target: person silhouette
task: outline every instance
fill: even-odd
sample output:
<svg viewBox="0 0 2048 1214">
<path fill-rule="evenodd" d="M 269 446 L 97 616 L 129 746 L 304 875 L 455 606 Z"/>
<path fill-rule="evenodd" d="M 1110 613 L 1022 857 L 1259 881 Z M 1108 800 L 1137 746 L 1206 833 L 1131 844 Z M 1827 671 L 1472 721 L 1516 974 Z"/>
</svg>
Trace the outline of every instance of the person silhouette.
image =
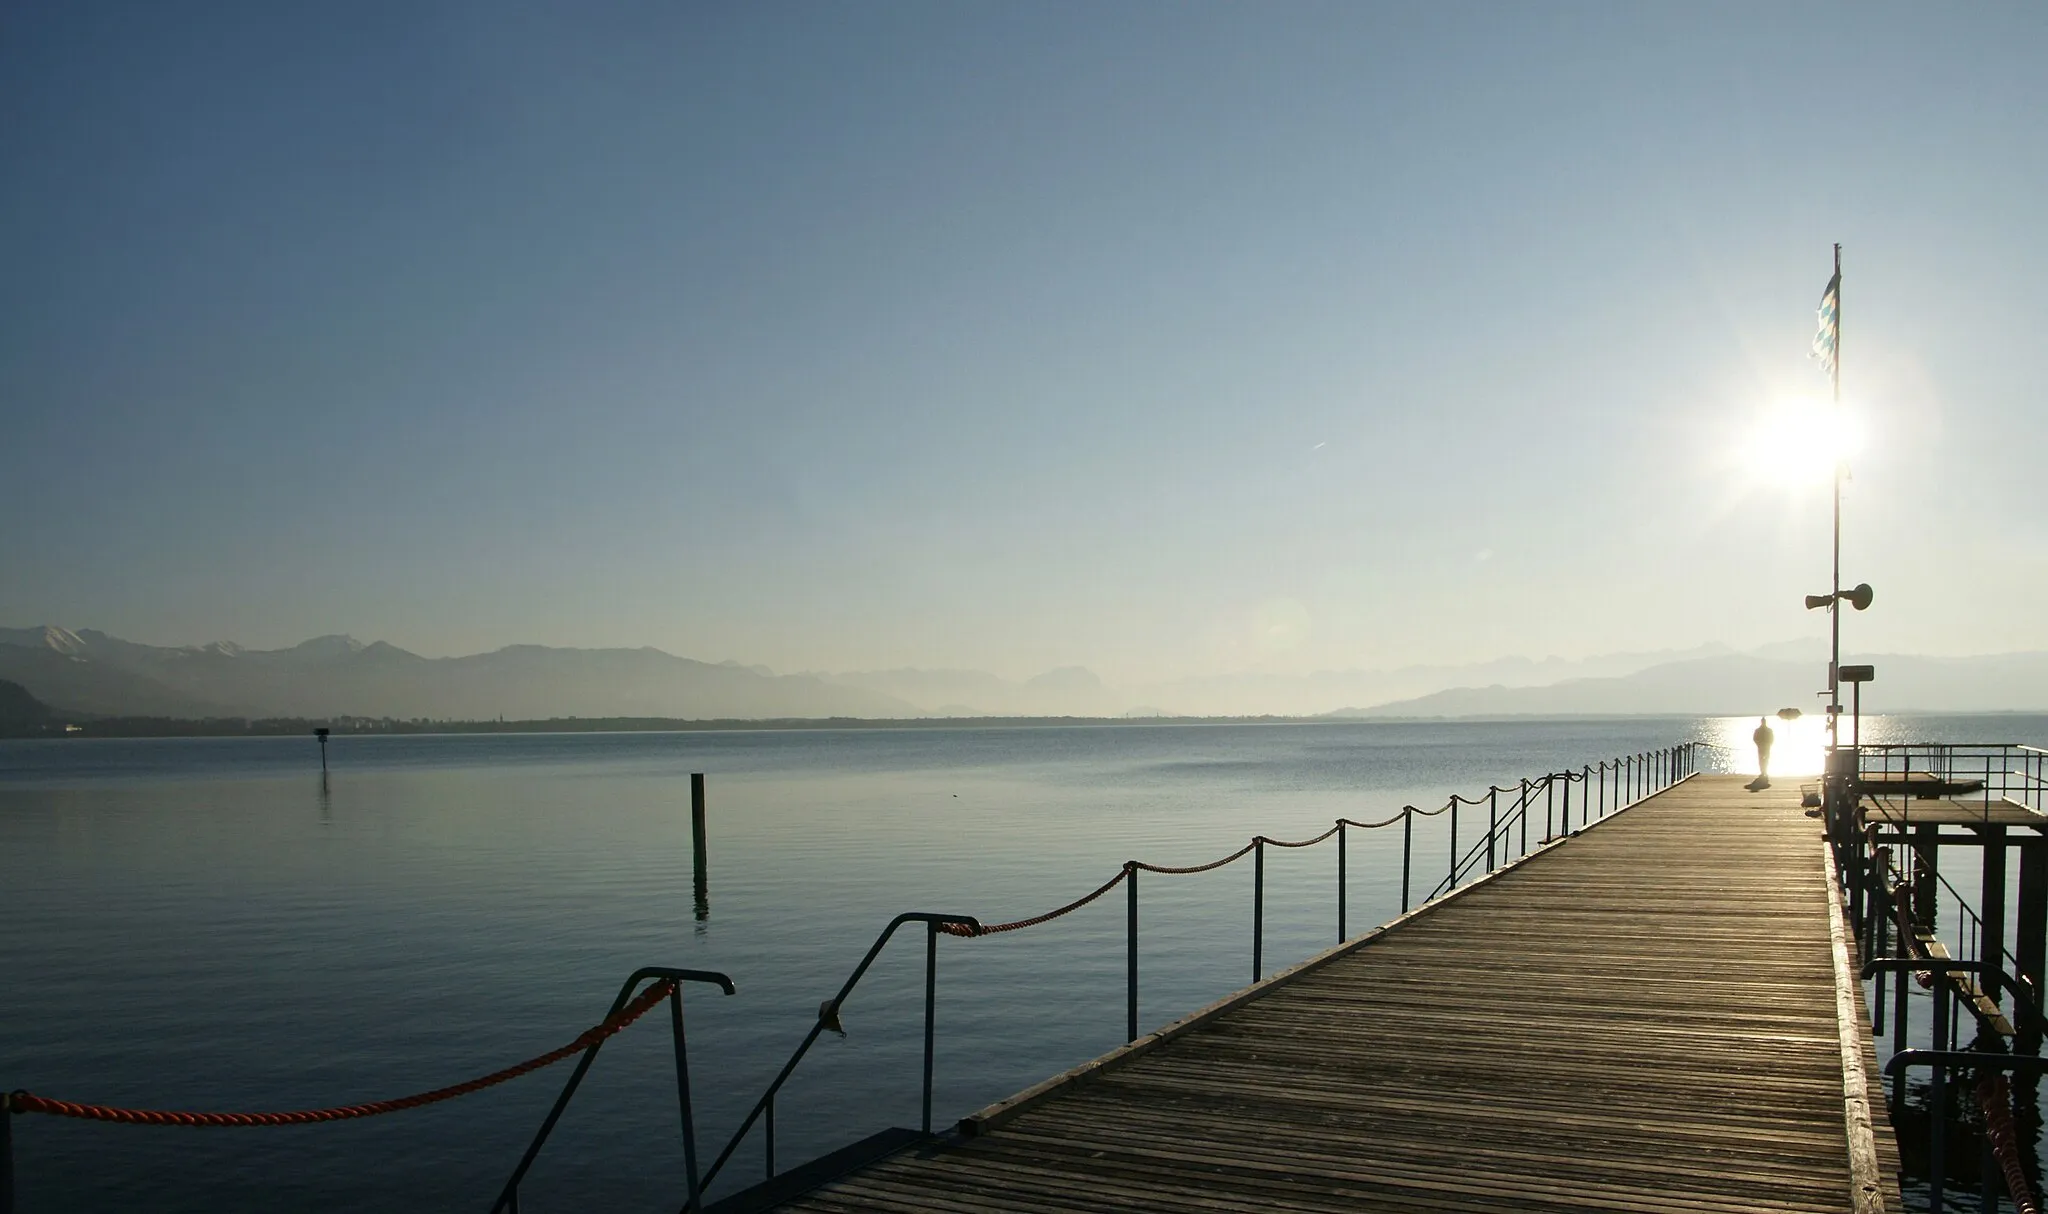
<svg viewBox="0 0 2048 1214">
<path fill-rule="evenodd" d="M 1753 733 L 1752 738 L 1757 750 L 1759 771 L 1754 787 L 1760 788 L 1769 786 L 1769 767 L 1770 755 L 1775 736 L 1768 724 L 1768 717 L 1760 717 L 1758 727 Z"/>
</svg>

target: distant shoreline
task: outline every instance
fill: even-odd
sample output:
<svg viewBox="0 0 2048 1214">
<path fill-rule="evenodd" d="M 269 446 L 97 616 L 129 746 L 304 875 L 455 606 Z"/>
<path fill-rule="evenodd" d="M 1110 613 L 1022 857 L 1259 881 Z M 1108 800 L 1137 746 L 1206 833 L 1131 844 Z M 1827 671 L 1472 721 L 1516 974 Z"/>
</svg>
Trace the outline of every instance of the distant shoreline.
<svg viewBox="0 0 2048 1214">
<path fill-rule="evenodd" d="M 258 737 L 306 736 L 318 728 L 330 729 L 335 737 L 501 734 L 666 733 L 803 730 L 1135 727 L 1222 725 L 1473 724 L 1544 721 L 1666 720 L 1742 714 L 1704 712 L 1614 714 L 1487 714 L 1464 716 L 1273 715 L 1101 717 L 1061 716 L 977 716 L 973 717 L 702 719 L 644 717 L 560 718 L 507 721 L 413 720 L 358 718 L 216 718 L 194 719 L 147 717 L 84 718 L 13 728 L 0 727 L 0 738 L 57 740 L 95 738 Z M 1883 716 L 1997 717 L 2005 718 L 2043 716 L 2048 713 L 2002 709 L 1964 712 L 1903 710 Z"/>
</svg>

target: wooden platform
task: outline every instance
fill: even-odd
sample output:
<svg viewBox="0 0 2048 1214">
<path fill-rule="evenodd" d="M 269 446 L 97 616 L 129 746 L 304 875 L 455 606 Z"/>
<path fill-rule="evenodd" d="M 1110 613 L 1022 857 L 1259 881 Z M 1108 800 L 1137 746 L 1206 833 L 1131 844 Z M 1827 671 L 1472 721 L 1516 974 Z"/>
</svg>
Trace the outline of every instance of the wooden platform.
<svg viewBox="0 0 2048 1214">
<path fill-rule="evenodd" d="M 781 1208 L 814 1212 L 1123 1211 L 1660 1211 L 1674 1213 L 1898 1209 L 1895 1162 L 1855 983 L 1840 986 L 1821 836 L 1793 790 L 1747 793 L 1740 777 L 1698 777 L 1392 926 L 966 1121 L 964 1141 L 902 1153 L 827 1184 Z M 1866 1101 L 1877 1119 L 1874 1135 L 1850 1132 Z M 1853 1192 L 1851 1154 L 1861 1154 L 1866 1191 Z"/>
<path fill-rule="evenodd" d="M 2048 817 L 2013 801 L 2005 800 L 1982 801 L 1920 800 L 1895 797 L 1866 797 L 1861 808 L 1865 822 L 1894 826 L 2024 826 L 2048 830 Z"/>
</svg>

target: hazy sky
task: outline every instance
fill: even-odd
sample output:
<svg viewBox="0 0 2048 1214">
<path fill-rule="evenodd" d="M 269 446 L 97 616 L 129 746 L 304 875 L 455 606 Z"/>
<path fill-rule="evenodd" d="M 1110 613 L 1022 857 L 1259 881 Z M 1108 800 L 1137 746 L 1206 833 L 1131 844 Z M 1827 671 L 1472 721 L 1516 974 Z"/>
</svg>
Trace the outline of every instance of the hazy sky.
<svg viewBox="0 0 2048 1214">
<path fill-rule="evenodd" d="M 96 627 L 139 640 L 280 645 L 339 630 L 437 655 L 513 644 L 640 645 L 793 669 L 963 665 L 1019 675 L 1073 662 L 1118 680 L 1768 641 L 1820 632 L 1799 597 L 1827 587 L 1827 473 L 1795 484 L 1757 428 L 1827 389 L 1807 350 L 1834 240 L 1845 244 L 1844 391 L 1863 439 L 1846 496 L 1846 580 L 1874 582 L 1878 605 L 1849 623 L 1851 648 L 1961 653 L 2048 647 L 2048 69 L 2048 7 L 1879 5 L 849 4 L 16 4 L 0 29 L 0 623 Z"/>
</svg>

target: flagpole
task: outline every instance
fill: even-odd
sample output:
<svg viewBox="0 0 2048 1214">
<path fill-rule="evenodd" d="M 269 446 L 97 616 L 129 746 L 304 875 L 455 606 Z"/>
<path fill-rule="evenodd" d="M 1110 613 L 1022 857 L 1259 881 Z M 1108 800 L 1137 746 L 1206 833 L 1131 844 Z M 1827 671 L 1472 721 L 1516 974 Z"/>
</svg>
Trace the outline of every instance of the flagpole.
<svg viewBox="0 0 2048 1214">
<path fill-rule="evenodd" d="M 1841 317 L 1841 243 L 1834 243 L 1835 333 L 1831 373 L 1834 407 L 1831 427 L 1835 441 L 1833 445 L 1833 556 L 1832 599 L 1830 603 L 1831 639 L 1831 657 L 1829 669 L 1829 739 L 1831 749 L 1838 744 L 1838 718 L 1840 713 L 1839 676 L 1840 665 L 1841 515 L 1842 453 L 1840 447 L 1842 420 L 1840 415 Z"/>
</svg>

